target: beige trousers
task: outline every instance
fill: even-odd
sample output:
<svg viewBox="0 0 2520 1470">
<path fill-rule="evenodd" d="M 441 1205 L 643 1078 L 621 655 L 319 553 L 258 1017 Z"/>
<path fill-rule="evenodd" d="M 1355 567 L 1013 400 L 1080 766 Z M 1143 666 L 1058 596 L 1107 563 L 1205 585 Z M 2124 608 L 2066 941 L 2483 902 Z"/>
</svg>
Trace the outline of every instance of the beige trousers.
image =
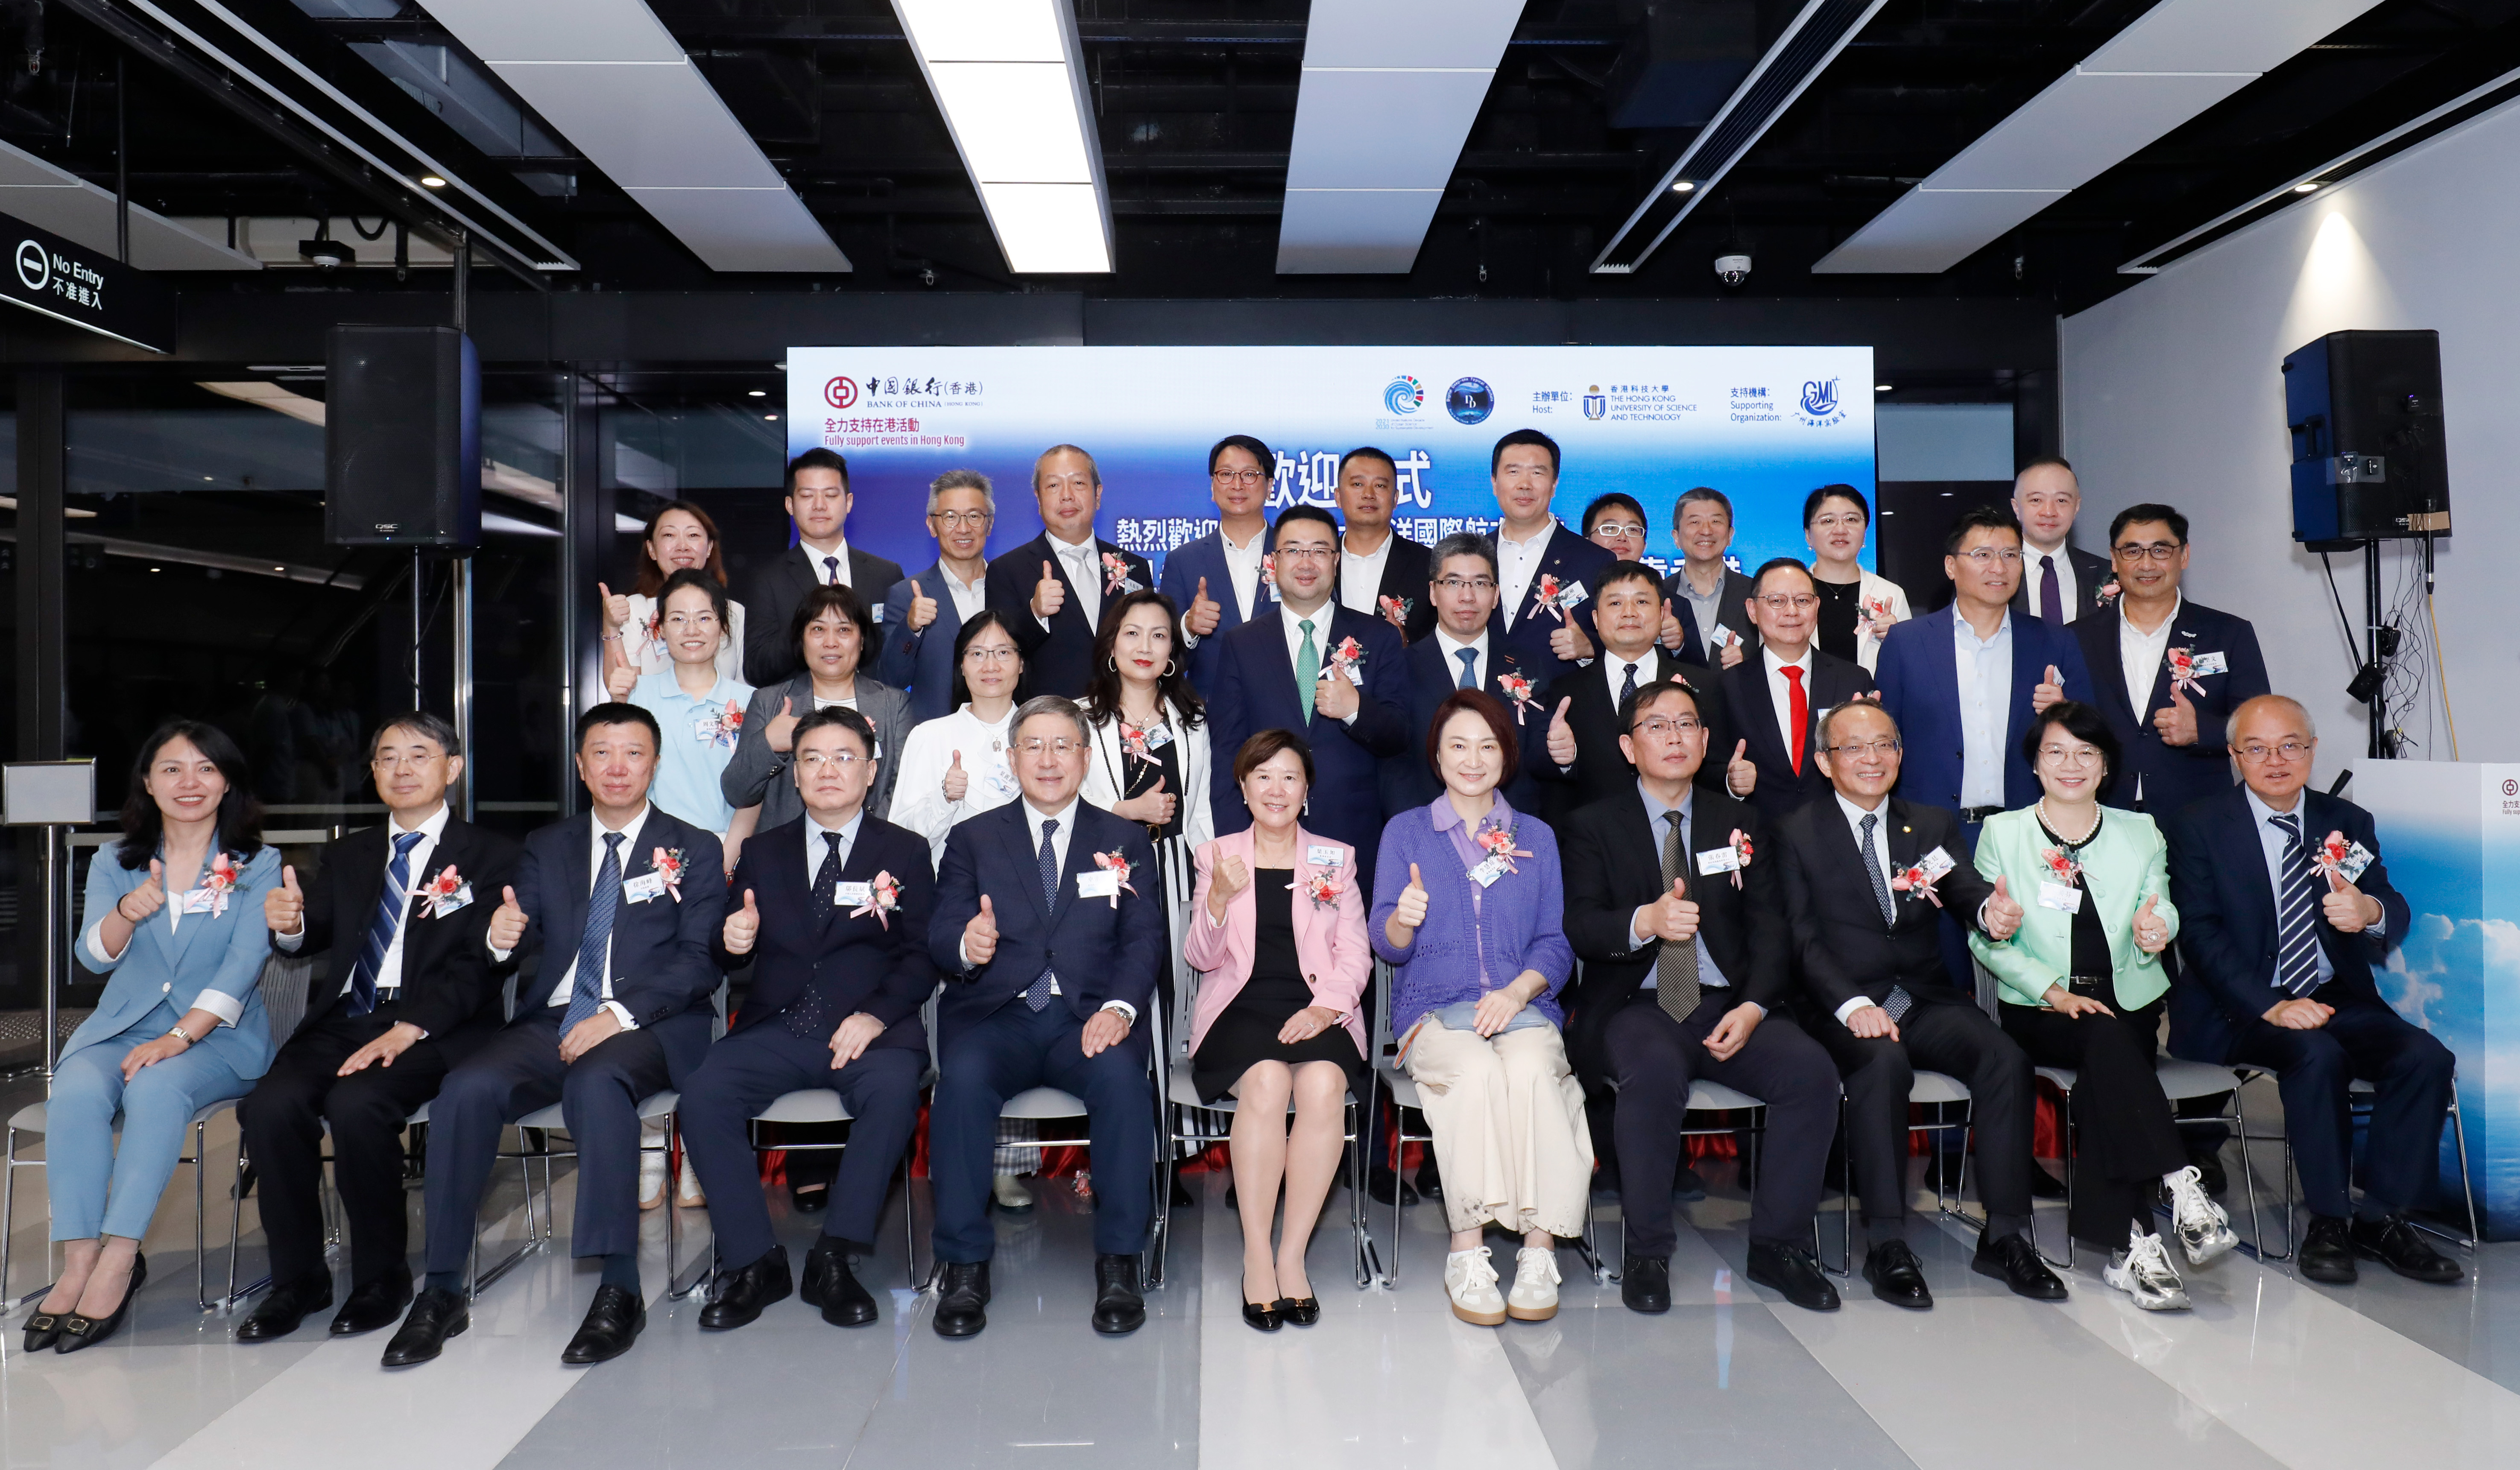
<svg viewBox="0 0 2520 1470">
<path fill-rule="evenodd" d="M 1516 1234 L 1543 1228 L 1564 1238 L 1582 1235 L 1595 1163 L 1580 1085 L 1572 1076 L 1560 1034 L 1554 1026 L 1528 1026 L 1482 1039 L 1472 1030 L 1451 1030 L 1431 1018 L 1418 1032 L 1406 1061 L 1433 1137 L 1450 1229 L 1465 1232 L 1493 1220 Z"/>
</svg>

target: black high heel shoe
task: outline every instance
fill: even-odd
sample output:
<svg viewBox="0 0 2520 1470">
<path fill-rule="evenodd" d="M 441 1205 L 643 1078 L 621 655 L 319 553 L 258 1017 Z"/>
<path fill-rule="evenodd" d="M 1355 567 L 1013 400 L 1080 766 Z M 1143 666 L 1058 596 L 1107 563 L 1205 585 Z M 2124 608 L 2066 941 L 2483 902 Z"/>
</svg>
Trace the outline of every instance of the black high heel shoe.
<svg viewBox="0 0 2520 1470">
<path fill-rule="evenodd" d="M 111 1314 L 101 1319 L 90 1318 L 73 1312 L 63 1317 L 56 1349 L 59 1354 L 69 1354 L 94 1346 L 112 1336 L 123 1323 L 134 1300 L 148 1278 L 145 1255 L 136 1254 L 131 1276 L 121 1301 Z"/>
<path fill-rule="evenodd" d="M 1282 1321 L 1279 1309 L 1283 1303 L 1252 1303 L 1246 1297 L 1242 1305 L 1242 1317 L 1245 1322 L 1256 1329 L 1265 1332 L 1275 1332 L 1281 1329 Z"/>
<path fill-rule="evenodd" d="M 1320 1317 L 1320 1304 L 1317 1295 L 1308 1297 L 1280 1299 L 1274 1305 L 1275 1312 L 1285 1321 L 1297 1326 L 1308 1327 L 1316 1324 Z"/>
</svg>

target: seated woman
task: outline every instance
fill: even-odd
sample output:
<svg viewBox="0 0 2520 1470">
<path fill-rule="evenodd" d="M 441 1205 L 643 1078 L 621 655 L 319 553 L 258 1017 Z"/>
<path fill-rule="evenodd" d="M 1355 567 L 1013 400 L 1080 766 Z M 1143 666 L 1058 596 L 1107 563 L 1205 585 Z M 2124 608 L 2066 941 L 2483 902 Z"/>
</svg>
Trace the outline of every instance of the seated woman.
<svg viewBox="0 0 2520 1470">
<path fill-rule="evenodd" d="M 1194 1083 L 1202 1100 L 1238 1099 L 1229 1144 L 1243 1228 L 1243 1317 L 1261 1331 L 1316 1323 L 1320 1309 L 1305 1268 L 1305 1251 L 1342 1157 L 1344 1097 L 1366 1092 L 1365 1031 L 1358 1009 L 1372 966 L 1353 848 L 1304 831 L 1298 823 L 1314 774 L 1310 747 L 1292 732 L 1270 729 L 1248 738 L 1235 760 L 1234 775 L 1253 817 L 1252 827 L 1199 845 L 1185 961 L 1200 973 L 1189 1038 Z M 1285 1203 L 1282 1235 L 1273 1256 L 1270 1230 L 1282 1180 Z"/>
<path fill-rule="evenodd" d="M 64 1047 L 52 1084 L 46 1148 L 53 1241 L 65 1243 L 65 1270 L 25 1324 L 25 1348 L 75 1352 L 103 1341 L 119 1327 L 148 1271 L 138 1249 L 182 1150 L 193 1113 L 211 1102 L 244 1096 L 266 1069 L 273 1048 L 257 980 L 268 954 L 263 897 L 281 881 L 281 854 L 260 840 L 260 807 L 248 788 L 246 760 L 230 737 L 209 725 L 176 720 L 152 734 L 132 771 L 118 846 L 98 853 L 87 875 L 84 911 L 90 920 L 76 944 L 82 964 L 109 977 L 101 1002 Z M 123 1121 L 118 1148 L 112 1125 L 118 1111 Z"/>
<path fill-rule="evenodd" d="M 1554 1238 L 1581 1235 L 1595 1162 L 1580 1091 L 1565 1054 L 1558 996 L 1572 969 L 1572 952 L 1560 929 L 1563 899 L 1556 843 L 1546 824 L 1511 810 L 1496 788 L 1518 760 L 1512 717 L 1493 695 L 1462 689 L 1435 708 L 1426 751 L 1446 789 L 1430 806 L 1404 811 L 1385 824 L 1377 858 L 1376 890 L 1369 932 L 1374 951 L 1395 966 L 1391 1017 L 1433 1137 L 1452 1235 L 1444 1281 L 1457 1317 L 1480 1324 L 1548 1319 L 1558 1310 Z M 1490 1221 L 1523 1236 L 1513 1287 L 1502 1297 L 1481 1232 Z"/>
<path fill-rule="evenodd" d="M 888 819 L 903 747 L 914 726 L 910 695 L 869 674 L 880 646 L 879 632 L 867 602 L 850 587 L 835 584 L 813 587 L 800 599 L 789 624 L 789 637 L 804 670 L 787 681 L 754 690 L 740 739 L 721 779 L 724 797 L 733 806 L 760 805 L 756 830 L 795 821 L 803 812 L 789 769 L 796 724 L 817 709 L 843 707 L 857 710 L 876 731 L 878 748 L 875 784 L 865 807 L 870 815 Z"/>
<path fill-rule="evenodd" d="M 2151 817 L 2099 805 L 2098 794 L 2121 757 L 2119 744 L 2096 708 L 2068 699 L 2048 706 L 2023 742 L 2045 793 L 2034 808 L 1998 814 L 1986 822 L 1974 855 L 1980 873 L 2002 884 L 2027 913 L 2017 932 L 2000 945 L 1972 932 L 1971 951 L 2000 983 L 2002 1025 L 2037 1065 L 2078 1069 L 2070 1103 L 2076 1140 L 2069 1226 L 2075 1238 L 2110 1255 L 2103 1279 L 2148 1311 L 2182 1310 L 2189 1300 L 2151 1221 L 2154 1184 L 2170 1190 L 2175 1226 L 2191 1267 L 2205 1265 L 2236 1244 L 2224 1211 L 2204 1194 L 2178 1132 L 2173 1111 L 2153 1073 L 2168 982 L 2158 957 L 2176 935 L 2179 918 L 2167 896 L 2167 848 Z"/>
</svg>

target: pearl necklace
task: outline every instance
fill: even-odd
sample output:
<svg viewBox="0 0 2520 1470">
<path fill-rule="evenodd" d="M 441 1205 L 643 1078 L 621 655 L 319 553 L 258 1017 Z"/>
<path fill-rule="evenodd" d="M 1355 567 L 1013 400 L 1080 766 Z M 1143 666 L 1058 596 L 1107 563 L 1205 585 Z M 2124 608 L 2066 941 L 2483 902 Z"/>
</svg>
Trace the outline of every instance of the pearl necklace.
<svg viewBox="0 0 2520 1470">
<path fill-rule="evenodd" d="M 2091 840 L 2101 822 L 2101 816 L 2095 807 L 2092 813 L 2091 822 L 2079 837 L 2066 837 L 2060 825 L 2049 817 L 2044 795 L 2037 804 L 2042 821 L 2047 824 L 2048 827 L 2070 846 L 2079 847 Z"/>
</svg>

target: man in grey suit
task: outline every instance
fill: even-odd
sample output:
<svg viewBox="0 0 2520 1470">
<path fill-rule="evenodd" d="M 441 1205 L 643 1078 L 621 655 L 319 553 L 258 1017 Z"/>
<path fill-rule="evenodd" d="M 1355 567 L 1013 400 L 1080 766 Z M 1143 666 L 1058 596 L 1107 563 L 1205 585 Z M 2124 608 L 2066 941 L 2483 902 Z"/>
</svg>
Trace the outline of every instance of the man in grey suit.
<svg viewBox="0 0 2520 1470">
<path fill-rule="evenodd" d="M 891 586 L 879 621 L 886 634 L 876 676 L 883 683 L 910 691 L 912 720 L 920 723 L 953 712 L 954 648 L 963 623 L 985 605 L 986 541 L 994 523 L 995 506 L 991 480 L 976 469 L 946 470 L 930 483 L 926 517 L 928 529 L 939 545 L 939 559 L 927 568 Z"/>
</svg>

